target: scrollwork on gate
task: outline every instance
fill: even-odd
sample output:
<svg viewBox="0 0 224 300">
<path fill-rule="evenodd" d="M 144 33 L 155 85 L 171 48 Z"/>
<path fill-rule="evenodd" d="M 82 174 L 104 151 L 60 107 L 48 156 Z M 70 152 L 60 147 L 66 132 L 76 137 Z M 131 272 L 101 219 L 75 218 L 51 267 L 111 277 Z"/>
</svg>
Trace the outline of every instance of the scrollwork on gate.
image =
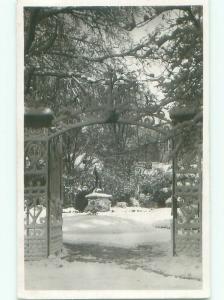
<svg viewBox="0 0 224 300">
<path fill-rule="evenodd" d="M 196 112 L 190 107 L 178 107 L 170 114 L 174 128 L 173 147 L 173 152 L 176 154 L 173 157 L 173 193 L 172 198 L 173 224 L 172 229 L 173 251 L 173 255 L 185 253 L 186 254 L 200 256 L 201 254 L 202 232 L 202 162 L 203 122 L 202 115 L 195 121 Z M 181 127 L 182 131 L 178 131 Z"/>
<path fill-rule="evenodd" d="M 27 129 L 24 144 L 24 213 L 25 253 L 25 260 L 33 260 L 42 258 L 47 256 L 47 200 L 48 178 L 48 144 L 47 137 L 42 135 L 44 131 Z M 41 135 L 37 134 L 41 131 Z"/>
</svg>

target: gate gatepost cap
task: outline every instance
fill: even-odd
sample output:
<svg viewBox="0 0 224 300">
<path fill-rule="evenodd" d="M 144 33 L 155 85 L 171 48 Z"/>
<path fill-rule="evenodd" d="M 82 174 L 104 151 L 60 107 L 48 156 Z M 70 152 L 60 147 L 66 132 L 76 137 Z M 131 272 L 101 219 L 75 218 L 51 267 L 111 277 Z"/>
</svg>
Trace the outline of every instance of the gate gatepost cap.
<svg viewBox="0 0 224 300">
<path fill-rule="evenodd" d="M 49 108 L 39 107 L 41 108 L 27 108 L 26 106 L 24 114 L 24 126 L 26 127 L 37 128 L 50 127 L 52 126 L 52 122 L 54 118 L 54 116 L 53 111 Z"/>
<path fill-rule="evenodd" d="M 197 112 L 195 108 L 182 106 L 180 107 L 175 107 L 170 110 L 169 114 L 170 118 L 174 124 L 179 123 L 193 119 L 196 116 Z"/>
</svg>

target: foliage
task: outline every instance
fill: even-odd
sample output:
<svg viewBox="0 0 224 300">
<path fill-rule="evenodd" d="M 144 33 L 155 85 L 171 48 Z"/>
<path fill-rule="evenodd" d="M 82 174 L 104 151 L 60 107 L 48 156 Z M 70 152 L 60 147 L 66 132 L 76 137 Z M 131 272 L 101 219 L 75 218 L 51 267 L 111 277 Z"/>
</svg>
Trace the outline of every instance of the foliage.
<svg viewBox="0 0 224 300">
<path fill-rule="evenodd" d="M 75 194 L 80 186 L 86 185 L 90 189 L 94 188 L 95 179 L 93 172 L 96 158 L 103 164 L 102 177 L 104 190 L 114 195 L 115 199 L 122 198 L 128 200 L 130 195 L 134 193 L 139 182 L 145 179 L 137 177 L 131 182 L 130 173 L 137 161 L 161 160 L 160 146 L 173 136 L 179 136 L 173 156 L 178 152 L 189 161 L 195 157 L 195 147 L 201 139 L 200 133 L 202 125 L 197 118 L 192 118 L 180 125 L 171 123 L 168 115 L 172 108 L 192 109 L 197 117 L 201 112 L 203 105 L 203 23 L 202 6 L 118 7 L 27 7 L 24 11 L 25 53 L 25 76 L 24 81 L 25 105 L 29 107 L 39 107 L 46 106 L 52 109 L 55 115 L 54 125 L 56 133 L 63 129 L 70 129 L 62 135 L 63 142 L 64 174 L 74 179 L 68 184 Z M 162 199 L 166 196 L 160 190 L 161 184 L 167 185 L 162 174 L 155 174 L 158 184 L 152 179 L 152 187 L 147 186 L 154 199 Z M 78 157 L 84 154 L 82 168 L 75 163 Z"/>
<path fill-rule="evenodd" d="M 150 195 L 147 199 L 146 197 L 142 204 L 143 206 L 147 206 L 148 205 L 147 201 L 153 201 L 157 203 L 159 207 L 161 207 L 165 206 L 165 202 L 171 195 L 172 176 L 171 173 L 165 172 L 164 171 L 159 169 L 156 169 L 151 172 L 150 176 L 147 176 L 146 181 L 142 184 L 141 189 L 142 193 Z"/>
<path fill-rule="evenodd" d="M 111 201 L 108 199 L 97 199 L 93 200 L 89 200 L 88 206 L 85 209 L 86 212 L 90 212 L 92 214 L 96 214 L 98 212 L 102 212 L 109 211 L 111 206 Z"/>
<path fill-rule="evenodd" d="M 75 209 L 79 210 L 77 211 L 83 212 L 88 204 L 88 201 L 86 197 L 84 197 L 90 193 L 90 191 L 85 191 L 87 190 L 83 191 L 84 190 L 80 191 L 76 194 L 75 201 Z"/>
<path fill-rule="evenodd" d="M 128 178 L 126 174 L 125 176 L 124 169 L 121 168 L 123 167 L 117 168 L 119 167 L 114 168 L 110 167 L 109 169 L 108 167 L 103 169 L 102 173 L 103 185 L 105 192 L 112 194 L 113 198 L 112 199 L 112 205 L 115 205 L 117 201 L 124 201 L 128 202 L 130 197 L 130 193 L 127 193 L 125 189 L 128 184 Z"/>
</svg>

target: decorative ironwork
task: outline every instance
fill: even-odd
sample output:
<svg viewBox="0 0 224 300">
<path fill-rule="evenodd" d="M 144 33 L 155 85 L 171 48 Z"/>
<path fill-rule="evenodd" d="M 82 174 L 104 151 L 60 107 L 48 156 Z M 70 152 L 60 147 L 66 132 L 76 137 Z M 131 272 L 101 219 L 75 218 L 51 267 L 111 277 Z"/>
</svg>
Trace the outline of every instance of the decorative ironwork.
<svg viewBox="0 0 224 300">
<path fill-rule="evenodd" d="M 201 187 L 200 168 L 200 164 L 197 164 L 194 169 L 185 168 L 181 170 L 177 169 L 176 178 L 176 190 L 177 204 L 176 233 L 176 252 L 179 253 L 185 252 L 192 255 L 201 255 L 201 215 L 200 211 L 201 205 Z"/>
<path fill-rule="evenodd" d="M 46 139 L 43 140 L 39 139 L 41 140 L 33 141 L 25 141 L 24 151 L 25 155 L 25 159 L 24 163 L 25 171 L 26 173 L 30 172 L 35 174 L 36 173 L 41 172 L 45 173 L 47 168 L 47 163 L 48 155 L 46 145 Z"/>
<path fill-rule="evenodd" d="M 48 178 L 48 149 L 47 147 L 48 143 L 46 133 L 44 134 L 43 130 L 25 129 L 24 156 L 24 215 L 25 237 L 25 260 L 33 260 L 42 258 L 47 256 L 48 249 L 47 248 L 47 200 Z"/>
<path fill-rule="evenodd" d="M 49 140 L 46 129 L 25 129 L 24 158 L 24 216 L 25 256 L 25 260 L 36 260 L 47 257 L 48 255 L 58 253 L 62 247 L 62 184 L 61 145 L 60 137 Z"/>
<path fill-rule="evenodd" d="M 181 164 L 181 159 L 176 158 L 174 164 L 173 193 L 173 255 L 177 254 L 184 253 L 196 256 L 201 256 L 201 238 L 202 214 L 201 216 L 202 208 L 202 184 L 201 159 L 202 145 L 198 145 L 198 150 L 194 163 L 186 165 Z"/>
</svg>

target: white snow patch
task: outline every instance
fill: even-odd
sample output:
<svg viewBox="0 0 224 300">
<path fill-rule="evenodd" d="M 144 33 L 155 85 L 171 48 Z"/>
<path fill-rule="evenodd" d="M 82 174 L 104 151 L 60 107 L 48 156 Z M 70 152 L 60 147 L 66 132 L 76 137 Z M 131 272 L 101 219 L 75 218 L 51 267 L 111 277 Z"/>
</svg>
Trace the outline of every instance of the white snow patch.
<svg viewBox="0 0 224 300">
<path fill-rule="evenodd" d="M 89 243 L 113 246 L 128 247 L 134 247 L 140 244 L 145 244 L 170 241 L 171 235 L 169 231 L 168 232 L 154 227 L 154 223 L 165 219 L 168 220 L 171 218 L 171 208 L 151 209 L 147 209 L 145 208 L 141 209 L 133 207 L 121 208 L 113 207 L 112 211 L 99 213 L 97 216 L 78 214 L 71 216 L 65 216 L 63 223 L 63 238 L 65 243 L 73 244 L 84 243 Z"/>
<path fill-rule="evenodd" d="M 47 289 L 68 290 L 132 290 L 169 289 L 201 289 L 201 282 L 194 280 L 189 280 L 172 277 L 168 277 L 152 272 L 145 271 L 139 268 L 136 270 L 132 270 L 124 268 L 114 263 L 109 263 L 105 264 L 101 263 L 94 263 L 90 262 L 86 263 L 76 261 L 71 263 L 64 261 L 57 260 L 54 262 L 47 260 L 36 262 L 30 262 L 26 263 L 25 288 L 31 290 L 43 290 Z"/>
<path fill-rule="evenodd" d="M 169 219 L 164 219 L 166 220 L 161 220 L 156 222 L 152 225 L 154 225 L 154 227 L 159 228 L 170 229 L 171 227 L 171 220 Z"/>
<path fill-rule="evenodd" d="M 166 256 L 164 257 L 156 257 L 150 264 L 150 269 L 158 271 L 164 274 L 170 275 L 179 276 L 183 278 L 191 278 L 195 279 L 200 280 L 202 275 L 201 261 L 201 257 L 195 257 L 183 255 L 179 255 L 174 257 L 170 255 L 169 260 Z"/>
<path fill-rule="evenodd" d="M 26 289 L 38 289 L 43 290 L 47 289 L 70 290 L 103 289 L 107 290 L 120 289 L 139 289 L 150 290 L 157 289 L 161 290 L 172 289 L 200 289 L 202 284 L 200 280 L 201 276 L 201 263 L 200 258 L 182 256 L 172 257 L 171 252 L 171 237 L 170 230 L 162 228 L 156 228 L 156 225 L 170 222 L 171 216 L 171 208 L 151 209 L 129 207 L 124 209 L 115 207 L 109 212 L 99 213 L 99 215 L 90 215 L 77 213 L 72 215 L 64 214 L 63 219 L 64 242 L 74 245 L 83 244 L 89 246 L 89 244 L 110 247 L 110 246 L 129 249 L 135 252 L 137 245 L 145 245 L 153 248 L 153 257 L 135 257 L 130 257 L 129 262 L 136 261 L 144 265 L 135 269 L 128 268 L 125 262 L 122 264 L 103 260 L 102 264 L 98 261 L 75 261 L 69 262 L 53 256 L 48 259 L 37 262 L 25 262 L 25 281 Z M 89 260 L 94 259 L 90 250 L 87 255 L 83 255 L 81 258 Z"/>
<path fill-rule="evenodd" d="M 24 218 L 26 222 L 27 223 L 32 224 L 34 222 L 36 224 L 41 224 L 45 223 L 46 219 L 46 208 L 42 205 L 37 205 L 29 209 L 29 213 L 27 216 L 27 212 L 25 209 L 24 214 Z"/>
<path fill-rule="evenodd" d="M 80 212 L 73 207 L 67 207 L 69 208 L 64 208 L 63 211 L 63 213 L 65 213 L 68 214 L 66 213 L 71 214 L 77 213 Z"/>
<path fill-rule="evenodd" d="M 111 198 L 112 196 L 112 195 L 99 192 L 95 191 L 85 196 L 87 198 L 93 199 L 96 198 L 94 199 L 103 198 Z"/>
</svg>

